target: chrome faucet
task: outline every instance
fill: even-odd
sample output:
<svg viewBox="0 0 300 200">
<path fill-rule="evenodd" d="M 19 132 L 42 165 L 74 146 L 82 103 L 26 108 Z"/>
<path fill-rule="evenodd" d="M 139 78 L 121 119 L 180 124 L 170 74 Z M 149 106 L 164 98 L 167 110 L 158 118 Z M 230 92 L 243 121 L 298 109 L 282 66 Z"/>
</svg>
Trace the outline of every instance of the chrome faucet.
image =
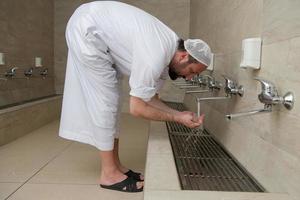
<svg viewBox="0 0 300 200">
<path fill-rule="evenodd" d="M 43 69 L 45 70 L 40 71 L 40 74 L 43 78 L 44 80 L 48 74 L 48 68 Z"/>
<path fill-rule="evenodd" d="M 293 108 L 294 102 L 294 97 L 292 92 L 287 92 L 285 95 L 281 96 L 278 93 L 276 88 L 273 83 L 257 77 L 258 78 L 253 78 L 256 80 L 260 82 L 261 83 L 262 91 L 258 96 L 259 100 L 263 103 L 271 105 L 283 104 L 286 109 L 290 110 Z"/>
<path fill-rule="evenodd" d="M 223 76 L 225 80 L 225 87 L 224 89 L 226 94 L 230 95 L 234 94 L 233 95 L 239 94 L 238 95 L 242 97 L 244 93 L 244 89 L 242 85 L 238 86 L 238 84 L 229 78 L 224 75 Z"/>
<path fill-rule="evenodd" d="M 190 80 L 186 79 L 183 81 L 177 81 L 171 82 L 176 86 L 184 86 L 195 85 L 196 84 L 196 80 L 194 77 Z"/>
<path fill-rule="evenodd" d="M 33 74 L 33 68 L 32 67 L 24 71 L 24 75 L 27 77 L 31 77 Z"/>
<path fill-rule="evenodd" d="M 195 75 L 191 80 L 187 80 L 186 83 L 187 84 L 178 84 L 176 85 L 180 87 L 180 89 L 200 88 L 198 87 L 201 87 L 203 85 L 203 81 L 201 77 L 198 76 L 200 75 Z"/>
<path fill-rule="evenodd" d="M 212 77 L 208 75 L 200 76 L 200 74 L 197 78 L 198 82 L 198 84 L 200 87 L 203 86 L 208 86 L 208 89 L 202 90 L 192 90 L 186 91 L 186 94 L 196 93 L 200 93 L 213 92 L 216 88 L 216 90 L 220 90 L 220 88 L 222 85 Z M 207 79 L 204 78 L 207 77 Z M 212 80 L 214 81 L 211 81 Z"/>
<path fill-rule="evenodd" d="M 242 97 L 244 93 L 244 89 L 243 86 L 237 86 L 237 83 L 230 79 L 224 76 L 223 76 L 225 79 L 225 90 L 226 96 L 220 97 L 210 97 L 200 98 L 196 98 L 198 109 L 200 109 L 200 103 L 201 101 L 214 100 L 223 100 L 230 99 L 232 96 L 237 94 Z M 210 77 L 213 82 L 217 82 L 211 77 L 207 75 L 205 76 Z M 213 84 L 217 84 L 219 83 L 215 83 Z"/>
<path fill-rule="evenodd" d="M 261 92 L 258 96 L 259 101 L 264 104 L 264 108 L 262 109 L 239 113 L 226 115 L 226 119 L 231 119 L 237 117 L 250 115 L 262 113 L 271 112 L 272 110 L 273 105 L 283 104 L 286 109 L 290 110 L 293 108 L 294 102 L 294 96 L 292 92 L 288 92 L 283 96 L 279 96 L 279 95 L 275 86 L 272 82 L 262 79 L 257 77 L 253 79 L 256 80 L 260 82 L 262 91 Z"/>
<path fill-rule="evenodd" d="M 201 86 L 206 86 L 207 84 L 207 79 L 205 79 L 203 75 L 197 75 L 196 77 L 197 83 Z"/>
<path fill-rule="evenodd" d="M 209 75 L 205 75 L 203 76 L 207 77 L 207 84 L 209 88 L 213 90 L 214 89 L 220 90 L 222 86 L 223 85 L 219 82 L 215 80 L 215 78 Z"/>
<path fill-rule="evenodd" d="M 5 76 L 8 77 L 12 78 L 12 77 L 16 76 L 16 71 L 18 68 L 19 67 L 14 67 L 12 68 L 5 73 Z"/>
<path fill-rule="evenodd" d="M 179 85 L 180 89 L 194 88 L 201 87 L 202 85 L 200 84 L 203 84 L 199 82 L 199 79 L 197 74 L 196 76 L 195 76 L 190 80 L 186 80 L 186 83 L 184 84 L 185 83 L 181 84 L 177 84 L 178 87 Z"/>
</svg>

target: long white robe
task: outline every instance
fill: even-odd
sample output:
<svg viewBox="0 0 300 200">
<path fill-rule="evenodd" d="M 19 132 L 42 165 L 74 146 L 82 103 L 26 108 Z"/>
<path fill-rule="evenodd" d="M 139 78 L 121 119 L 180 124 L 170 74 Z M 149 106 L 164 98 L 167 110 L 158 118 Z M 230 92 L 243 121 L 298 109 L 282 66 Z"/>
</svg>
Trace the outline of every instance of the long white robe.
<svg viewBox="0 0 300 200">
<path fill-rule="evenodd" d="M 119 132 L 118 127 L 118 120 L 120 113 L 120 81 L 121 73 L 130 76 L 129 82 L 131 90 L 130 95 L 141 98 L 145 101 L 149 101 L 160 88 L 167 75 L 168 66 L 176 50 L 178 37 L 173 31 L 157 19 L 149 14 L 135 7 L 119 2 L 101 1 L 97 1 L 81 5 L 74 13 L 71 17 L 67 25 L 66 36 L 68 47 L 68 57 L 62 111 L 59 135 L 65 138 L 85 143 L 91 144 L 101 150 L 112 150 L 114 138 L 118 136 Z"/>
</svg>

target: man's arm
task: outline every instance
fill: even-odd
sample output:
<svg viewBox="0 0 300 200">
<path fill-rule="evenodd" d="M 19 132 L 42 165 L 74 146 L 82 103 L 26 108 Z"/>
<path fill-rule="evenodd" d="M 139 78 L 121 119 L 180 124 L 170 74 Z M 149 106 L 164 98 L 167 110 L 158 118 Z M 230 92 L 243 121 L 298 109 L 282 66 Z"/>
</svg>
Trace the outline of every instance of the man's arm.
<svg viewBox="0 0 300 200">
<path fill-rule="evenodd" d="M 137 97 L 131 96 L 130 99 L 130 113 L 135 116 L 140 117 L 141 117 L 152 120 L 163 121 L 175 121 L 174 116 L 174 114 L 161 110 L 156 107 L 153 106 L 147 102 L 143 101 L 142 99 Z"/>
<path fill-rule="evenodd" d="M 204 115 L 197 119 L 192 112 L 180 112 L 172 109 L 167 106 L 157 98 L 154 101 L 153 97 L 150 102 L 146 102 L 142 100 L 143 99 L 137 97 L 131 96 L 130 99 L 130 113 L 135 116 L 158 121 L 174 121 L 185 125 L 191 128 L 194 128 L 201 125 L 203 121 L 203 119 Z"/>
<path fill-rule="evenodd" d="M 175 115 L 180 113 L 181 112 L 176 110 L 174 109 L 173 109 L 168 106 L 160 100 L 158 95 L 157 93 L 154 97 L 153 96 L 149 102 L 147 102 L 147 103 L 154 107 L 155 107 L 161 110 Z"/>
</svg>

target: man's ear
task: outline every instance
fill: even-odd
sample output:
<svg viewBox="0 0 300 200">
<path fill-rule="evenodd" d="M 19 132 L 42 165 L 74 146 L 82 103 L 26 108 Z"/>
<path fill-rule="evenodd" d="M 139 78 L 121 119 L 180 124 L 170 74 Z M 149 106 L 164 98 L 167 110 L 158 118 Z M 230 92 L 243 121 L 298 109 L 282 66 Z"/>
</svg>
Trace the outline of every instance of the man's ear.
<svg viewBox="0 0 300 200">
<path fill-rule="evenodd" d="M 188 52 L 184 51 L 180 52 L 180 54 L 179 61 L 182 62 L 187 62 L 189 57 L 189 56 Z"/>
</svg>

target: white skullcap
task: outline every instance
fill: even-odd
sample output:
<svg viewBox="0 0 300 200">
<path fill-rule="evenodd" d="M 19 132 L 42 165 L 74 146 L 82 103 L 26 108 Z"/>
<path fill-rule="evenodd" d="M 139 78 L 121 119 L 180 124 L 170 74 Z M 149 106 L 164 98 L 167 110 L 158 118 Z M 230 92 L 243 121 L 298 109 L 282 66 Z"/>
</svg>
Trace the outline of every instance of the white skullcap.
<svg viewBox="0 0 300 200">
<path fill-rule="evenodd" d="M 187 52 L 194 58 L 201 63 L 207 66 L 209 66 L 211 61 L 212 55 L 210 48 L 207 43 L 199 39 L 188 39 L 184 41 L 184 46 Z"/>
</svg>

